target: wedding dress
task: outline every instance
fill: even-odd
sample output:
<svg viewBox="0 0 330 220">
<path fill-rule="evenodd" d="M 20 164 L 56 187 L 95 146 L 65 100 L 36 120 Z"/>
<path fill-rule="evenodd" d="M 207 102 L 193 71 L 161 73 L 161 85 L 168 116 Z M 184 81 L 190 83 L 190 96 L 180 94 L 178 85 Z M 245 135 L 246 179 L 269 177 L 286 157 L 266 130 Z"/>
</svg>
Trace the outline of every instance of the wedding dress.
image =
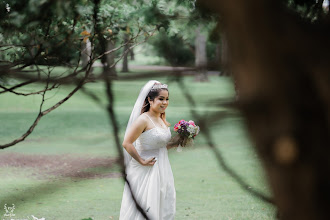
<svg viewBox="0 0 330 220">
<path fill-rule="evenodd" d="M 149 116 L 147 115 L 154 126 L 153 128 L 145 131 L 136 139 L 136 150 L 143 159 L 148 159 L 155 156 L 157 160 L 153 166 L 143 166 L 133 158 L 132 158 L 127 167 L 127 178 L 137 201 L 141 207 L 145 212 L 149 219 L 154 220 L 170 220 L 174 219 L 176 208 L 176 195 L 172 170 L 169 162 L 167 149 L 166 146 L 171 137 L 170 128 L 164 129 L 156 126 Z M 127 184 L 126 182 L 125 184 L 120 213 L 120 220 L 137 220 L 144 219 L 143 217 L 137 209 Z"/>
</svg>

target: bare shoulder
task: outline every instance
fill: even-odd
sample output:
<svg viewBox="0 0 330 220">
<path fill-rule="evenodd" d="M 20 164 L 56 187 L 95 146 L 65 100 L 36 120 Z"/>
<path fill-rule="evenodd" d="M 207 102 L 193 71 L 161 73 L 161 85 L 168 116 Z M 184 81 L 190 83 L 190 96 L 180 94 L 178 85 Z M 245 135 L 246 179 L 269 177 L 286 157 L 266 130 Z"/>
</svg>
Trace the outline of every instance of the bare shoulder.
<svg viewBox="0 0 330 220">
<path fill-rule="evenodd" d="M 144 118 L 147 116 L 143 115 L 140 115 L 132 124 L 129 129 L 126 135 L 123 143 L 133 143 L 140 135 L 146 129 L 147 125 L 147 120 Z"/>
<path fill-rule="evenodd" d="M 148 120 L 147 122 L 147 117 L 144 113 L 140 115 L 139 115 L 137 119 L 136 119 L 134 123 L 135 123 L 136 126 L 145 128 L 147 125 Z"/>
</svg>

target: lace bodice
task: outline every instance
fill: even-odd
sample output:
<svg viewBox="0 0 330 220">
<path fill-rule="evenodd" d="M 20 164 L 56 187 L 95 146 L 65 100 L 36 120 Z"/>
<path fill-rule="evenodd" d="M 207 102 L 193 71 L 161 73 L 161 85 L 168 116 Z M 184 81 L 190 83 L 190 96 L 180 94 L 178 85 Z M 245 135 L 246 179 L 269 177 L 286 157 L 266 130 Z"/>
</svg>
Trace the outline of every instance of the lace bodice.
<svg viewBox="0 0 330 220">
<path fill-rule="evenodd" d="M 142 133 L 136 141 L 136 149 L 139 150 L 149 150 L 158 149 L 162 147 L 166 147 L 167 144 L 171 138 L 171 134 L 169 126 L 167 129 L 166 129 L 155 127 L 153 128 L 148 130 Z"/>
<path fill-rule="evenodd" d="M 162 147 L 166 147 L 167 144 L 171 138 L 171 135 L 170 128 L 165 129 L 157 127 L 150 117 L 146 114 L 146 115 L 150 120 L 154 126 L 154 128 L 147 130 L 140 135 L 136 141 L 136 149 L 141 151 L 158 149 Z"/>
</svg>

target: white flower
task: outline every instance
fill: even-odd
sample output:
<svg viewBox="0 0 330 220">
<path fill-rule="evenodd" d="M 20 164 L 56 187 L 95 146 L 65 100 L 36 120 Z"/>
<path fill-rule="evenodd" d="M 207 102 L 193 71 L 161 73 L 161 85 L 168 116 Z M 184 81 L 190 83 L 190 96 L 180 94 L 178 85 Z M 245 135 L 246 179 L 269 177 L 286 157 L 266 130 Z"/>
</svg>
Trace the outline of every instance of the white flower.
<svg viewBox="0 0 330 220">
<path fill-rule="evenodd" d="M 7 12 L 10 12 L 10 8 L 11 9 L 8 3 L 7 2 L 6 7 Z"/>
<path fill-rule="evenodd" d="M 195 129 L 196 136 L 198 134 L 200 130 L 199 126 L 196 126 Z"/>
<path fill-rule="evenodd" d="M 195 129 L 193 127 L 189 126 L 187 129 L 187 130 L 190 134 L 194 133 Z"/>
</svg>

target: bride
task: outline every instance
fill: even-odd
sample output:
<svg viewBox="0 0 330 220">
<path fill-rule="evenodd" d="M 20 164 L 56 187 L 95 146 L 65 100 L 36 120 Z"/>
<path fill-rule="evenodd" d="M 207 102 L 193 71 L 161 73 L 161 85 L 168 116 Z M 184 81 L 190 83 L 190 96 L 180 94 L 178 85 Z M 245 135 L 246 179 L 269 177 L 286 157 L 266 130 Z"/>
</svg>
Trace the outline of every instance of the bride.
<svg viewBox="0 0 330 220">
<path fill-rule="evenodd" d="M 177 136 L 171 140 L 170 124 L 166 120 L 165 111 L 169 103 L 169 94 L 167 85 L 154 80 L 151 80 L 142 88 L 133 109 L 127 126 L 123 143 L 127 178 L 129 185 L 125 183 L 120 212 L 120 220 L 134 220 L 145 219 L 137 208 L 132 196 L 131 192 L 139 205 L 150 220 L 170 220 L 174 219 L 176 208 L 176 195 L 172 170 L 169 162 L 167 149 L 177 146 Z"/>
</svg>

